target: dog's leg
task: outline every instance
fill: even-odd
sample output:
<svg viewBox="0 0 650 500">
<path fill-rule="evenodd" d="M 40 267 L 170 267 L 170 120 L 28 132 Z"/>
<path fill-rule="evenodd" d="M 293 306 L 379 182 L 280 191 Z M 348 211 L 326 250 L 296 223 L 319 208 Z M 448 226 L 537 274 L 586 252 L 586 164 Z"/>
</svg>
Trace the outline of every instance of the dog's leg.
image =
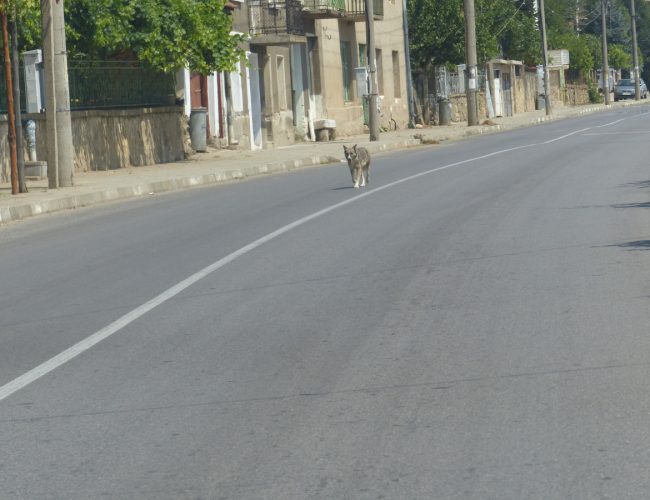
<svg viewBox="0 0 650 500">
<path fill-rule="evenodd" d="M 359 185 L 361 173 L 360 169 L 356 168 L 355 169 L 353 176 L 353 187 L 356 189 L 360 188 L 359 187 Z"/>
</svg>

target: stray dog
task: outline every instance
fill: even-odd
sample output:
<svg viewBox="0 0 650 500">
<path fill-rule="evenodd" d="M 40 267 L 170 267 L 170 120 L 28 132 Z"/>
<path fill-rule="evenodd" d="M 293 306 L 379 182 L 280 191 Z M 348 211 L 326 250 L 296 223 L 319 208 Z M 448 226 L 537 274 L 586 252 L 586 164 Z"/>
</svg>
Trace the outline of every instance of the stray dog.
<svg viewBox="0 0 650 500">
<path fill-rule="evenodd" d="M 344 152 L 350 171 L 354 188 L 364 187 L 369 181 L 370 154 L 367 149 L 363 147 L 359 147 L 355 144 L 354 146 L 350 147 L 343 146 Z"/>
</svg>

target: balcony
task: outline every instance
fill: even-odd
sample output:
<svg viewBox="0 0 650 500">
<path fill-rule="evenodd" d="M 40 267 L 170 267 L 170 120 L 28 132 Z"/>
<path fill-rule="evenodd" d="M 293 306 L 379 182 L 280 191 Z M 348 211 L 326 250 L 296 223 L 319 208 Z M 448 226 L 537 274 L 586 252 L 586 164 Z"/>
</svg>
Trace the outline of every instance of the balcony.
<svg viewBox="0 0 650 500">
<path fill-rule="evenodd" d="M 251 40 L 251 44 L 266 45 L 275 45 L 291 43 L 300 43 L 305 41 L 302 4 L 299 0 L 252 0 L 248 2 Z"/>
<path fill-rule="evenodd" d="M 325 18 L 344 18 L 347 20 L 360 22 L 365 21 L 365 0 L 303 0 L 303 12 L 306 17 L 314 19 Z M 373 0 L 373 15 L 374 19 L 379 20 L 383 19 L 384 12 L 383 7 L 383 0 Z"/>
</svg>

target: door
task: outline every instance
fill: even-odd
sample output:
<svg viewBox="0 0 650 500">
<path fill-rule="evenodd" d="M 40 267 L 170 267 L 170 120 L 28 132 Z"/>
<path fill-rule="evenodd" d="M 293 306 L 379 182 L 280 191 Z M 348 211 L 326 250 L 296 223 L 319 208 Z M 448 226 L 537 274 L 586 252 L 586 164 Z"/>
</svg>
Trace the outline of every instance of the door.
<svg viewBox="0 0 650 500">
<path fill-rule="evenodd" d="M 197 73 L 192 73 L 190 79 L 190 93 L 191 107 L 194 108 L 202 107 L 207 108 L 209 107 L 208 91 L 208 84 L 207 77 Z M 208 139 L 211 135 L 210 126 L 210 121 L 206 116 L 206 131 Z"/>
<path fill-rule="evenodd" d="M 493 86 L 494 88 L 494 106 L 495 116 L 503 116 L 503 105 L 501 89 L 501 71 L 497 69 L 498 70 L 494 70 Z"/>
<path fill-rule="evenodd" d="M 504 116 L 512 116 L 512 96 L 511 81 L 511 77 L 510 73 L 502 73 L 501 81 L 502 87 L 502 92 L 503 108 Z"/>
</svg>

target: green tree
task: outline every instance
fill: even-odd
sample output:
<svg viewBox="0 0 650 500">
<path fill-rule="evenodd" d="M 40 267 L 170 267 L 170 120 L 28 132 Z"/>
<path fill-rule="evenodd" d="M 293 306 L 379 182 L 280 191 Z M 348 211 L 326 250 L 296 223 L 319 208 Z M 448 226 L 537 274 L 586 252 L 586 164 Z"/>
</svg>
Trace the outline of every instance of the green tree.
<svg viewBox="0 0 650 500">
<path fill-rule="evenodd" d="M 529 64 L 533 64 L 539 60 L 539 36 L 535 27 L 534 8 L 534 0 L 475 0 L 477 51 L 478 62 L 482 63 L 496 56 L 523 60 Z M 423 69 L 430 65 L 457 64 L 465 60 L 465 26 L 462 0 L 407 0 L 407 12 L 409 21 L 410 47 L 413 67 Z"/>
<path fill-rule="evenodd" d="M 608 62 L 610 67 L 618 69 L 629 69 L 633 67 L 632 54 L 627 51 L 625 47 L 617 44 L 613 44 L 608 47 Z"/>
<path fill-rule="evenodd" d="M 99 59 L 137 59 L 158 70 L 173 71 L 186 67 L 203 74 L 224 70 L 231 70 L 243 54 L 239 47 L 243 37 L 231 34 L 231 19 L 223 10 L 225 0 L 66 0 L 66 24 L 67 46 L 70 58 Z M 40 0 L 23 0 L 20 4 L 21 46 L 24 50 L 40 46 Z"/>
</svg>

